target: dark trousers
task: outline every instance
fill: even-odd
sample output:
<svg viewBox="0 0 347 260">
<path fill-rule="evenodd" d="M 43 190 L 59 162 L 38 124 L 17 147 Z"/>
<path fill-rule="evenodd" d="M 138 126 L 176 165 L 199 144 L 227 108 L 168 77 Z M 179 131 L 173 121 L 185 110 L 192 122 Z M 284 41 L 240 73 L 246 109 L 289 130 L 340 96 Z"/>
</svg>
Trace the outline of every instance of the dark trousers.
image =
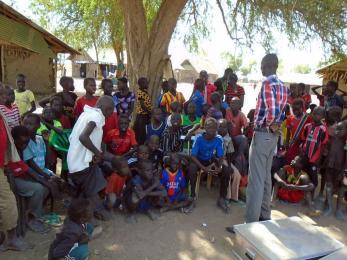
<svg viewBox="0 0 347 260">
<path fill-rule="evenodd" d="M 146 114 L 137 114 L 136 117 L 134 125 L 134 129 L 136 136 L 137 143 L 140 145 L 144 144 L 146 140 L 146 125 L 150 123 L 150 116 Z"/>
<path fill-rule="evenodd" d="M 225 198 L 226 198 L 228 187 L 231 177 L 231 173 L 233 172 L 227 169 L 228 167 L 223 166 L 222 171 L 220 174 L 220 197 Z M 200 169 L 200 167 L 195 163 L 191 161 L 189 165 L 188 171 L 188 175 L 191 187 L 191 195 L 192 197 L 196 197 L 195 190 L 197 179 L 197 174 Z M 199 159 L 199 161 L 202 165 L 207 166 L 208 166 L 214 162 L 212 161 L 204 161 Z"/>
</svg>

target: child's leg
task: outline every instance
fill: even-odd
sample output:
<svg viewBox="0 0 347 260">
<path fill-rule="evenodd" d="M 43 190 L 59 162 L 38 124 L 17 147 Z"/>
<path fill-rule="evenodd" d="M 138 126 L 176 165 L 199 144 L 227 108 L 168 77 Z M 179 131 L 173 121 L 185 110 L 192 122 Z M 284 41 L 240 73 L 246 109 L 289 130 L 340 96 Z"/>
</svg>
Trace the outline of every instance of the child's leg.
<svg viewBox="0 0 347 260">
<path fill-rule="evenodd" d="M 235 201 L 238 201 L 239 186 L 241 178 L 241 175 L 237 169 L 232 163 L 230 166 L 233 170 L 231 185 L 231 199 Z"/>
<path fill-rule="evenodd" d="M 326 168 L 326 196 L 325 205 L 324 216 L 328 216 L 331 215 L 333 206 L 333 190 L 334 176 L 335 170 L 333 169 L 328 168 L 327 170 Z"/>
<path fill-rule="evenodd" d="M 339 173 L 338 180 L 338 195 L 337 199 L 336 210 L 335 214 L 336 218 L 342 221 L 345 221 L 346 219 L 343 213 L 342 212 L 341 208 L 344 196 L 344 194 L 346 190 L 346 185 L 345 187 L 342 181 L 343 181 L 343 176 L 345 175 Z"/>
<path fill-rule="evenodd" d="M 197 179 L 197 174 L 199 169 L 198 165 L 193 162 L 190 162 L 189 166 L 188 173 L 191 189 L 191 197 L 194 198 L 196 197 L 195 190 Z"/>
</svg>

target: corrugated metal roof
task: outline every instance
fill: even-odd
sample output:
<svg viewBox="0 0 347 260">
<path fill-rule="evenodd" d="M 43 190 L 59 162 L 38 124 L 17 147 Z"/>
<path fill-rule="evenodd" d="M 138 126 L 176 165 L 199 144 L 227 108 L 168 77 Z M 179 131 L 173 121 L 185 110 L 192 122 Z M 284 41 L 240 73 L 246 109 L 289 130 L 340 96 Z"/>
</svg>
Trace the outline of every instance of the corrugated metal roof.
<svg viewBox="0 0 347 260">
<path fill-rule="evenodd" d="M 0 38 L 6 41 L 24 48 L 34 52 L 42 54 L 52 58 L 56 56 L 54 52 L 50 48 L 48 44 L 39 32 L 27 26 L 12 20 L 0 14 Z"/>
<path fill-rule="evenodd" d="M 79 52 L 68 45 L 35 23 L 15 10 L 11 7 L 5 4 L 4 2 L 0 1 L 0 14 L 4 16 L 21 24 L 29 26 L 29 27 L 37 32 L 42 35 L 45 40 L 51 48 L 52 51 L 56 53 L 64 53 L 79 54 Z"/>
</svg>

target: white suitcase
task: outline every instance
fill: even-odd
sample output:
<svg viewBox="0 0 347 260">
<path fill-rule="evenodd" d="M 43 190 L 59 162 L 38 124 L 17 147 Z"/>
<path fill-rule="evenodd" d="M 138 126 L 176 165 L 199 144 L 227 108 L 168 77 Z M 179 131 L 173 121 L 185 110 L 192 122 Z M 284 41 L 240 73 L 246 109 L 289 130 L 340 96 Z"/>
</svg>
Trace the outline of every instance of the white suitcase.
<svg viewBox="0 0 347 260">
<path fill-rule="evenodd" d="M 233 252 L 236 259 L 265 260 L 283 260 L 288 259 L 292 260 L 305 259 L 317 259 L 330 254 L 344 247 L 342 243 L 329 237 L 314 226 L 307 223 L 298 217 L 291 217 L 283 219 L 251 223 L 247 224 L 235 225 L 236 244 Z"/>
</svg>

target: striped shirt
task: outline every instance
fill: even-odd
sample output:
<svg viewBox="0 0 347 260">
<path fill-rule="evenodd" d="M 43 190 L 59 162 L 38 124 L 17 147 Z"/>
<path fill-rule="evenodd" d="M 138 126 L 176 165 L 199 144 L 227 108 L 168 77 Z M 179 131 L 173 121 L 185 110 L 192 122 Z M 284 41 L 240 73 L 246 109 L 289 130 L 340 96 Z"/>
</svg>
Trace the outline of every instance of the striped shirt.
<svg viewBox="0 0 347 260">
<path fill-rule="evenodd" d="M 10 128 L 11 129 L 16 126 L 19 126 L 20 124 L 20 115 L 18 107 L 16 104 L 12 104 L 10 108 L 4 105 L 0 105 L 0 109 L 4 116 L 7 123 Z"/>
<path fill-rule="evenodd" d="M 183 150 L 183 146 L 184 140 L 181 139 L 181 136 L 185 135 L 191 127 L 191 126 L 182 127 L 182 125 L 179 129 L 175 130 L 174 130 L 170 127 L 166 127 L 162 135 L 161 142 L 161 148 L 163 151 L 165 155 L 172 152 L 180 152 Z"/>
<path fill-rule="evenodd" d="M 284 109 L 289 95 L 289 89 L 284 86 L 283 82 L 278 79 L 277 75 L 270 75 L 262 82 L 262 86 L 258 97 L 256 109 L 255 114 L 255 126 L 258 127 L 270 126 L 272 123 L 276 123 L 281 124 L 284 119 L 285 113 Z"/>
<path fill-rule="evenodd" d="M 322 124 L 317 126 L 313 124 L 315 123 L 311 123 L 306 125 L 303 132 L 301 136 L 303 141 L 304 141 L 303 149 L 303 153 L 308 157 L 310 163 L 317 163 L 321 157 L 322 147 L 323 145 L 327 144 L 329 136 L 327 130 L 326 126 Z"/>
<path fill-rule="evenodd" d="M 239 85 L 238 84 L 235 91 L 231 85 L 228 85 L 225 92 L 226 100 L 229 105 L 232 99 L 232 98 L 236 97 L 240 98 L 245 95 L 245 92 L 243 87 Z"/>
<path fill-rule="evenodd" d="M 182 105 L 183 106 L 185 99 L 182 93 L 177 91 L 175 97 L 170 91 L 166 93 L 165 93 L 162 98 L 160 105 L 163 107 L 165 107 L 167 112 L 170 113 L 171 113 L 171 109 L 170 107 L 171 103 L 175 102 L 176 101 Z"/>
</svg>

